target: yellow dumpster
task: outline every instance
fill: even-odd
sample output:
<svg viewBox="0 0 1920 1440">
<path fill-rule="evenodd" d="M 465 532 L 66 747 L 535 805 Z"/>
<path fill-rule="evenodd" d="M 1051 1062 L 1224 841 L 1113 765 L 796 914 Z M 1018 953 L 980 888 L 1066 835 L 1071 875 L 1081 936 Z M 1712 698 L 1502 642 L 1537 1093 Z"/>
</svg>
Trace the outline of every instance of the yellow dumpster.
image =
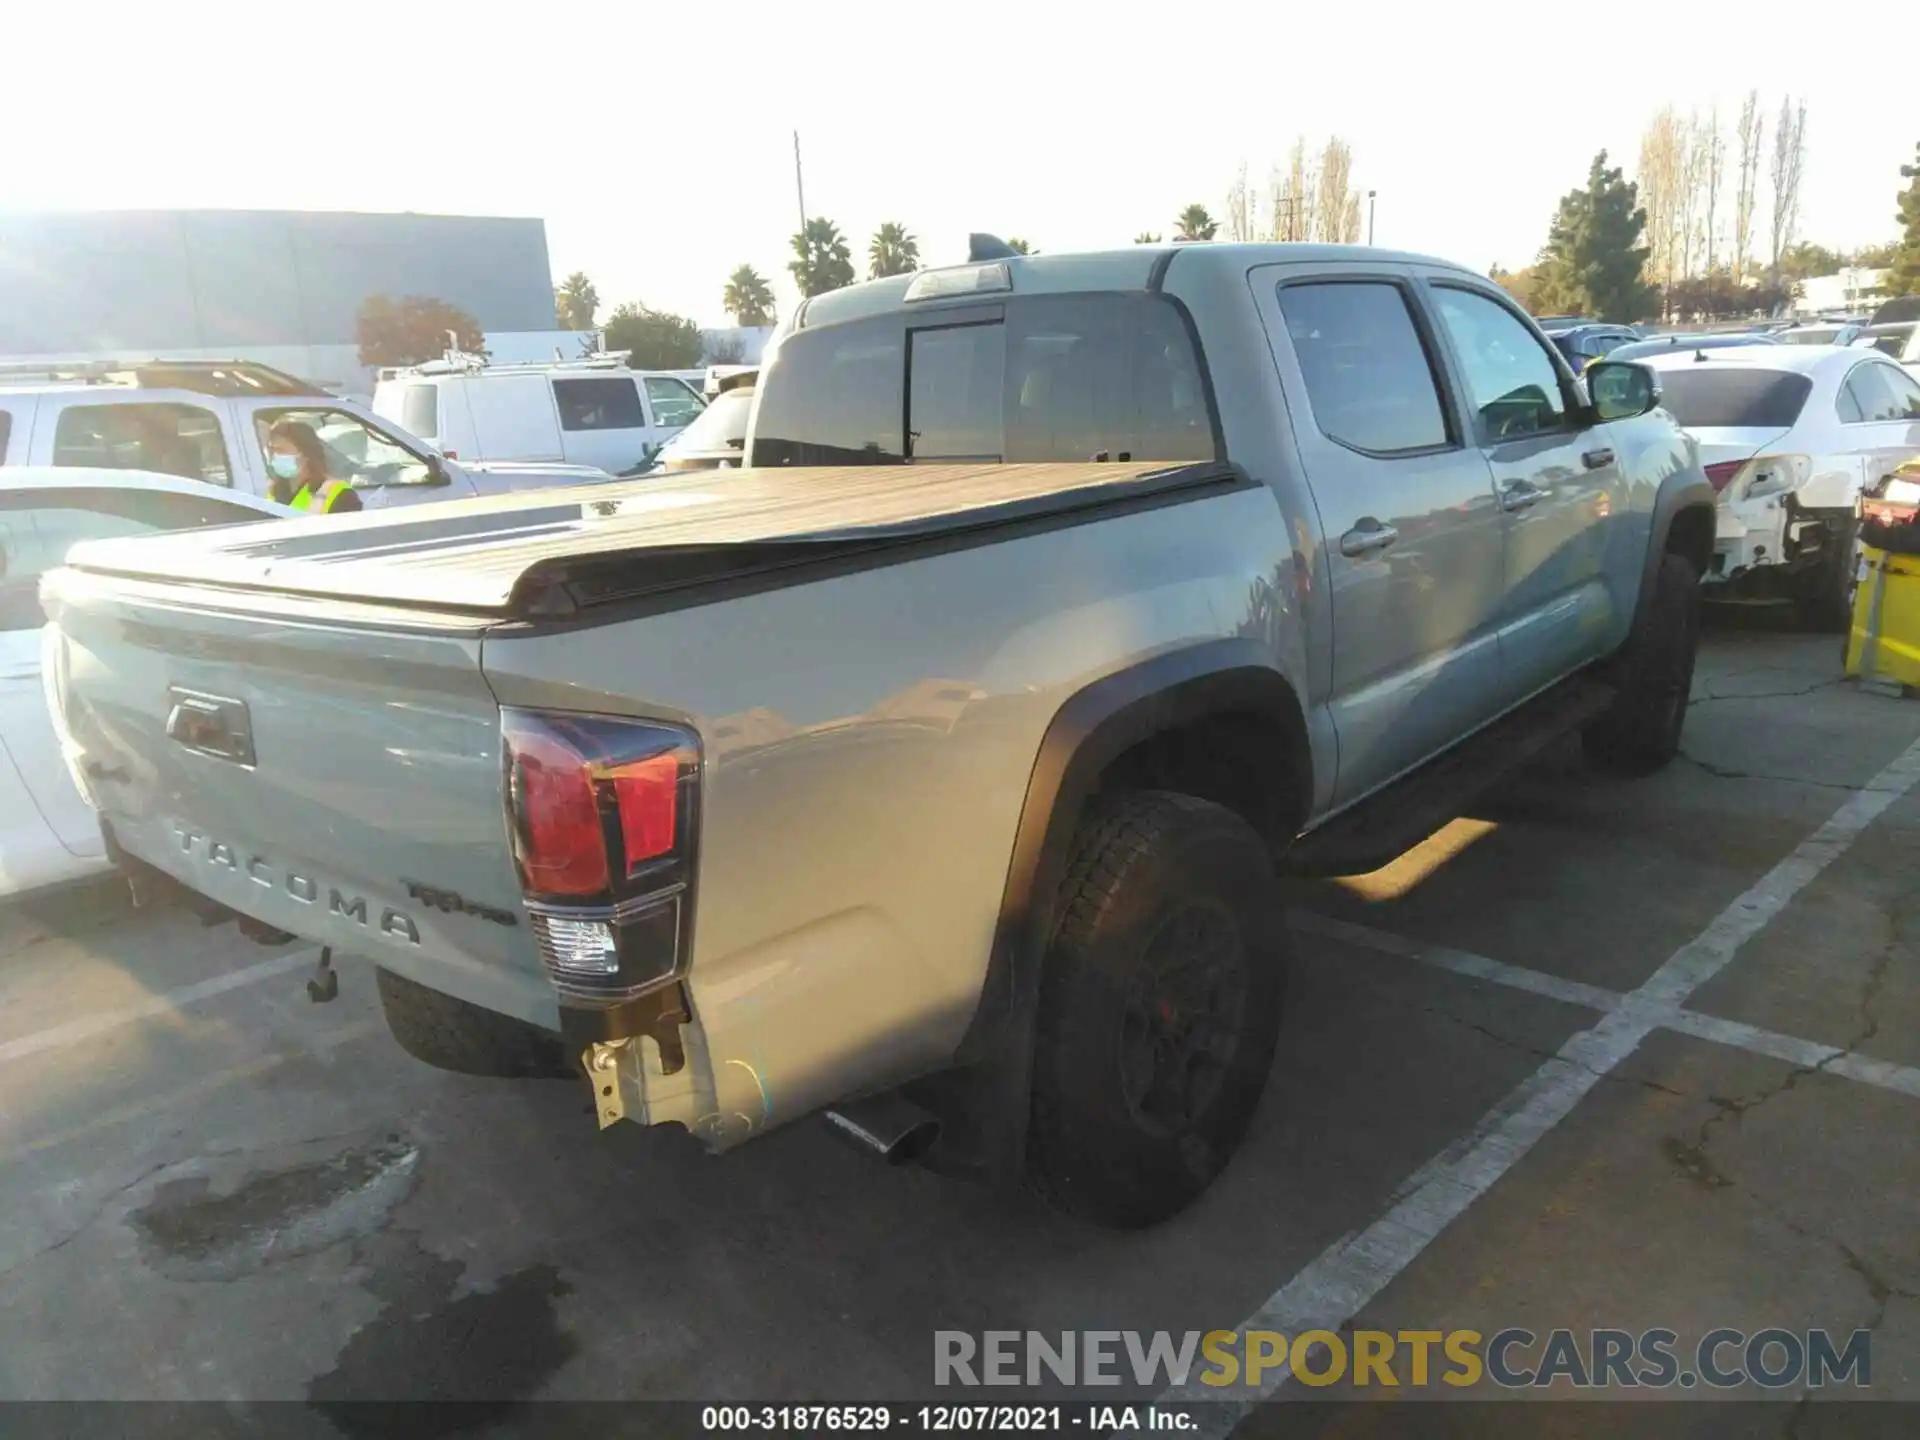
<svg viewBox="0 0 1920 1440">
<path fill-rule="evenodd" d="M 1895 553 L 1863 545 L 1860 551 L 1858 577 L 1846 649 L 1845 673 L 1865 680 L 1920 688 L 1920 555 Z"/>
</svg>

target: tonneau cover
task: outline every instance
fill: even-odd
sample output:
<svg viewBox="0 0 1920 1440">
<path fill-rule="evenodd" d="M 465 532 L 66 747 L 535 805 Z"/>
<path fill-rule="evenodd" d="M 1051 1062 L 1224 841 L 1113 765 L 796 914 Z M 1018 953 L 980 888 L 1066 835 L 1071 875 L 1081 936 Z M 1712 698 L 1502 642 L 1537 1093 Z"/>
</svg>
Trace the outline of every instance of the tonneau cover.
<svg viewBox="0 0 1920 1440">
<path fill-rule="evenodd" d="M 1216 463 L 1174 466 L 1158 463 L 896 465 L 708 471 L 340 515 L 77 545 L 67 564 L 82 571 L 239 589 L 494 615 L 553 610 L 555 593 L 588 571 L 601 577 L 558 609 L 598 595 L 634 592 L 656 586 L 702 577 L 667 559 L 753 547 L 790 564 L 796 547 L 869 544 L 1072 510 L 1167 489 L 1219 481 L 1231 472 Z M 617 586 L 605 578 L 614 567 L 622 573 Z"/>
</svg>

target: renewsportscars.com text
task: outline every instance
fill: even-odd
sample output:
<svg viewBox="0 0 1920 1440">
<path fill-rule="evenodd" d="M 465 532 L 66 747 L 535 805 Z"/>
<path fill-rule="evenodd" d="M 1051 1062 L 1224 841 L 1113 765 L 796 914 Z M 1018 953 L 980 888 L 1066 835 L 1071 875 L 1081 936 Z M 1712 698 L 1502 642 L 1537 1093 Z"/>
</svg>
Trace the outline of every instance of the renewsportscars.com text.
<svg viewBox="0 0 1920 1440">
<path fill-rule="evenodd" d="M 1276 1331 L 1117 1331 L 935 1331 L 934 1380 L 939 1386 L 1134 1386 L 1144 1389 L 1178 1388 L 1191 1382 L 1218 1388 L 1270 1386 L 1289 1377 L 1308 1386 L 1420 1387 L 1435 1383 L 1461 1388 L 1489 1383 L 1505 1388 L 1539 1388 L 1562 1384 L 1576 1389 L 1734 1387 L 1750 1383 L 1766 1389 L 1871 1384 L 1871 1332 L 1857 1329 L 1840 1341 L 1824 1329 L 1796 1331 L 1776 1327 L 1750 1332 L 1729 1328 L 1710 1330 L 1688 1347 L 1672 1329 L 1556 1329 L 1543 1336 L 1519 1327 L 1486 1334 L 1473 1330 L 1307 1330 L 1290 1336 Z"/>
</svg>

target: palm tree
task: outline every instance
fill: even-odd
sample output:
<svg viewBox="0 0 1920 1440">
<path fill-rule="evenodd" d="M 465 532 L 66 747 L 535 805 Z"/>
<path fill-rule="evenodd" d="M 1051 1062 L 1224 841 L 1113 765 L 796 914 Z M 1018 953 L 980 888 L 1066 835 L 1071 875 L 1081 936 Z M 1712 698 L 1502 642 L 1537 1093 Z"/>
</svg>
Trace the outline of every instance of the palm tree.
<svg viewBox="0 0 1920 1440">
<path fill-rule="evenodd" d="M 1187 206 L 1178 216 L 1174 239 L 1179 242 L 1209 241 L 1215 238 L 1218 227 L 1204 205 L 1196 203 Z"/>
<path fill-rule="evenodd" d="M 910 273 L 918 269 L 920 260 L 917 239 L 905 230 L 904 226 L 896 222 L 886 222 L 879 227 L 872 238 L 869 248 L 869 276 L 874 279 Z"/>
<path fill-rule="evenodd" d="M 1157 244 L 1162 243 L 1162 236 L 1156 233 L 1144 231 L 1134 237 L 1134 244 Z"/>
<path fill-rule="evenodd" d="M 1028 255 L 1039 254 L 1037 250 L 1033 249 L 1028 241 L 1017 237 L 1010 239 L 1006 242 L 1009 248 L 1020 255 Z"/>
<path fill-rule="evenodd" d="M 599 302 L 596 288 L 584 272 L 576 271 L 569 275 L 561 285 L 555 288 L 556 317 L 561 328 L 576 331 L 592 330 Z"/>
<path fill-rule="evenodd" d="M 791 245 L 796 258 L 787 265 L 803 296 L 812 297 L 853 283 L 856 278 L 847 244 L 837 226 L 824 217 L 806 220 L 804 230 L 791 236 Z"/>
<path fill-rule="evenodd" d="M 731 274 L 723 292 L 723 307 L 740 326 L 751 328 L 771 325 L 775 318 L 774 296 L 768 283 L 751 265 L 743 264 Z"/>
</svg>

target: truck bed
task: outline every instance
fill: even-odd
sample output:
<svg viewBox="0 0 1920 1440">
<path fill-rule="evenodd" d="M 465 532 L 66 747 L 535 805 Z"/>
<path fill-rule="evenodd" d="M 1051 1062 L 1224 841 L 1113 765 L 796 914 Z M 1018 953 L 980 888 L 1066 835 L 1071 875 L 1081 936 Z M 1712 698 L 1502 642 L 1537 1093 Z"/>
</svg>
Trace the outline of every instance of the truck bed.
<svg viewBox="0 0 1920 1440">
<path fill-rule="evenodd" d="M 69 566 L 97 574 L 392 606 L 409 606 L 502 619 L 570 612 L 584 605 L 732 576 L 835 552 L 1043 517 L 1225 480 L 1231 472 L 1217 464 L 1173 466 L 1161 463 L 968 464 L 727 470 L 292 521 L 264 533 L 251 526 L 77 546 Z"/>
</svg>

